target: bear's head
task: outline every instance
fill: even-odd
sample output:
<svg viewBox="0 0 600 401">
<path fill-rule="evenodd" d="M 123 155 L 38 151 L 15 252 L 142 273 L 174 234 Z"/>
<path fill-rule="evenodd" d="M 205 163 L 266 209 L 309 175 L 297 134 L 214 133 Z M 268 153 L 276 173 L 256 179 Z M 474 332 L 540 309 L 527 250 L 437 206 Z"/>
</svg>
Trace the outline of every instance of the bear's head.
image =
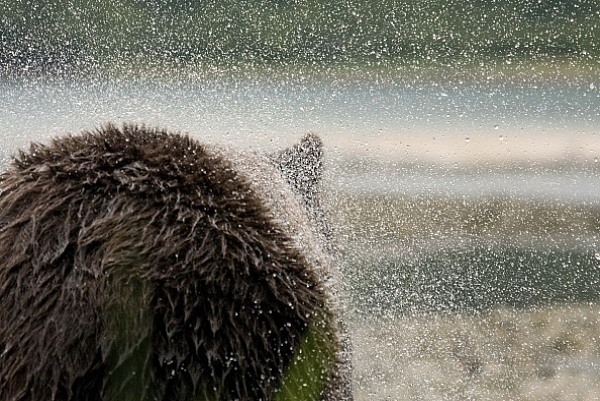
<svg viewBox="0 0 600 401">
<path fill-rule="evenodd" d="M 319 137 L 308 135 L 297 145 L 275 154 L 265 155 L 203 144 L 185 135 L 130 125 L 120 128 L 110 125 L 96 131 L 54 139 L 49 145 L 33 144 L 28 152 L 21 152 L 0 180 L 0 400 L 306 400 L 351 399 L 333 297 L 335 269 L 330 254 L 330 232 L 318 195 L 322 149 Z"/>
</svg>

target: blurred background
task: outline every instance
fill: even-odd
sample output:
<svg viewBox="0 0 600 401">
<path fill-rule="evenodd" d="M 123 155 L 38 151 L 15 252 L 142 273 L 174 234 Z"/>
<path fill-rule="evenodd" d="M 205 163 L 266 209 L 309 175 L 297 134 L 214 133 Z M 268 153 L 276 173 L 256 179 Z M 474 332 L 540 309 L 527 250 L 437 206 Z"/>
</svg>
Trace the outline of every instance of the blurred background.
<svg viewBox="0 0 600 401">
<path fill-rule="evenodd" d="M 17 149 L 56 135 L 98 127 L 107 122 L 135 122 L 187 132 L 203 141 L 224 143 L 262 151 L 288 146 L 309 130 L 320 135 L 327 146 L 324 194 L 337 229 L 355 359 L 355 398 L 363 400 L 596 400 L 600 391 L 600 5 L 596 0 L 465 0 L 343 1 L 303 0 L 42 1 L 0 0 L 0 163 L 4 169 Z"/>
</svg>

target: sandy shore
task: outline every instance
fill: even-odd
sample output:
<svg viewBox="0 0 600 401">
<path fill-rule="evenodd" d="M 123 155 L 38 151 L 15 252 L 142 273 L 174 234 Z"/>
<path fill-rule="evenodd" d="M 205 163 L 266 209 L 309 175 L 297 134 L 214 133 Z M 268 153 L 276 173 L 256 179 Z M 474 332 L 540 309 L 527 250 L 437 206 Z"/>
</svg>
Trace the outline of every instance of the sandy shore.
<svg viewBox="0 0 600 401">
<path fill-rule="evenodd" d="M 440 164 L 506 164 L 549 163 L 575 161 L 592 162 L 600 160 L 600 127 L 596 132 L 582 128 L 534 128 L 512 129 L 495 128 L 487 129 L 446 129 L 442 127 L 431 126 L 422 129 L 390 130 L 369 134 L 348 132 L 326 133 L 322 134 L 327 146 L 339 157 L 354 157 L 394 161 L 405 161 Z"/>
<path fill-rule="evenodd" d="M 535 401 L 552 400 L 597 400 L 600 393 L 600 358 L 598 352 L 600 317 L 597 305 L 564 305 L 527 310 L 500 309 L 479 315 L 446 315 L 408 316 L 385 319 L 368 318 L 354 322 L 351 327 L 354 341 L 355 397 L 356 401 L 411 400 Z"/>
</svg>

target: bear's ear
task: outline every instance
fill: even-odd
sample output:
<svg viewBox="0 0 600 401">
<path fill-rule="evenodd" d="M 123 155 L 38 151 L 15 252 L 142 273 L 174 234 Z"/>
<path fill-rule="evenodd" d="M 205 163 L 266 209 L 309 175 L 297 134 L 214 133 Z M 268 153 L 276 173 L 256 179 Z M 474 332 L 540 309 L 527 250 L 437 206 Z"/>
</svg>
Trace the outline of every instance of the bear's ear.
<svg viewBox="0 0 600 401">
<path fill-rule="evenodd" d="M 296 192 L 306 198 L 311 196 L 316 190 L 322 175 L 322 167 L 323 145 L 321 139 L 315 134 L 309 133 L 298 143 L 287 149 L 270 155 L 270 158 L 275 166 L 279 169 L 282 175 Z"/>
</svg>

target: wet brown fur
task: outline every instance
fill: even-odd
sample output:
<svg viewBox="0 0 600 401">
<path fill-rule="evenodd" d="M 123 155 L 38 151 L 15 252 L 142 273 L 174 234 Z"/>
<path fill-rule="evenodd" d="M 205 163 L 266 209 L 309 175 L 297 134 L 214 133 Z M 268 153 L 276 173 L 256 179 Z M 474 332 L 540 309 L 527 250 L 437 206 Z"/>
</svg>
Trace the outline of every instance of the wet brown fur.
<svg viewBox="0 0 600 401">
<path fill-rule="evenodd" d="M 217 400 L 269 400 L 273 394 L 284 370 L 308 325 L 329 331 L 331 317 L 325 288 L 309 262 L 278 223 L 272 219 L 260 197 L 230 163 L 187 136 L 133 126 L 107 126 L 100 130 L 55 139 L 48 146 L 36 144 L 16 157 L 10 169 L 0 177 L 0 400 L 107 400 L 118 396 L 120 400 L 185 400 L 204 396 Z M 127 394 L 127 388 L 138 389 L 134 394 Z"/>
</svg>

